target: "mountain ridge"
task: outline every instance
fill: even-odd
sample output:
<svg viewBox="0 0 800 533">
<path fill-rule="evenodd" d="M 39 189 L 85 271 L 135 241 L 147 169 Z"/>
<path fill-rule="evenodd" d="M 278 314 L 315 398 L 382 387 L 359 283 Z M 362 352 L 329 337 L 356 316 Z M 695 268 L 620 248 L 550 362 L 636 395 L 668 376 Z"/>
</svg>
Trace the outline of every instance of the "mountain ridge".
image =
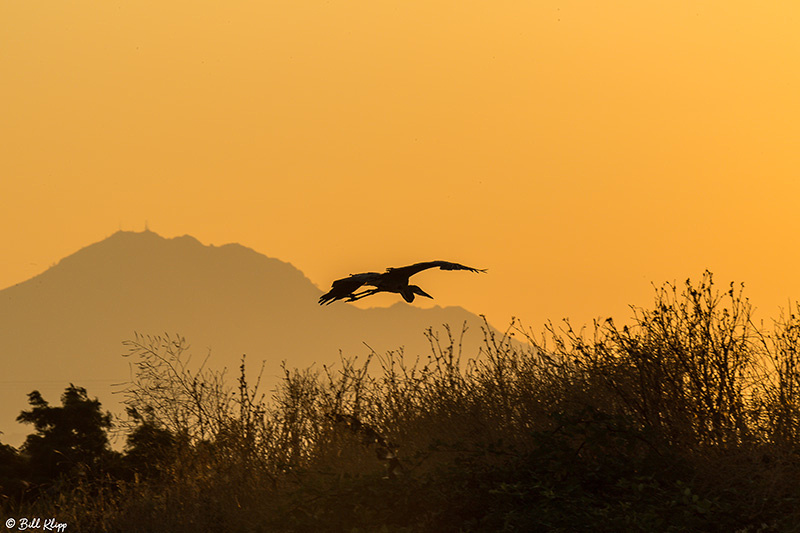
<svg viewBox="0 0 800 533">
<path fill-rule="evenodd" d="M 340 350 L 346 355 L 361 355 L 368 352 L 364 342 L 379 352 L 405 347 L 405 352 L 430 353 L 424 330 L 446 323 L 458 330 L 465 321 L 472 330 L 480 329 L 482 320 L 460 307 L 417 308 L 400 301 L 389 307 L 361 309 L 347 304 L 320 308 L 317 301 L 322 292 L 295 266 L 236 243 L 211 247 L 188 235 L 168 239 L 148 230 L 141 232 L 119 232 L 68 255 L 40 274 L 0 291 L 0 377 L 15 386 L 0 389 L 0 430 L 5 432 L 1 440 L 16 446 L 29 428 L 14 427 L 13 420 L 26 405 L 25 398 L 30 390 L 39 389 L 48 401 L 55 402 L 70 381 L 78 385 L 93 380 L 105 383 L 124 381 L 129 377 L 128 360 L 122 358 L 122 341 L 133 338 L 134 333 L 157 334 L 166 331 L 180 333 L 195 348 L 211 350 L 210 366 L 234 368 L 246 352 L 249 362 L 266 360 L 269 387 L 278 383 L 280 361 L 286 360 L 290 367 L 307 367 L 314 363 L 330 364 L 338 360 Z M 111 396 L 111 390 L 94 390 L 88 386 L 90 394 L 98 395 L 106 408 L 120 413 L 119 398 Z M 38 382 L 54 384 L 49 389 Z M 479 344 L 469 342 L 470 350 Z"/>
</svg>

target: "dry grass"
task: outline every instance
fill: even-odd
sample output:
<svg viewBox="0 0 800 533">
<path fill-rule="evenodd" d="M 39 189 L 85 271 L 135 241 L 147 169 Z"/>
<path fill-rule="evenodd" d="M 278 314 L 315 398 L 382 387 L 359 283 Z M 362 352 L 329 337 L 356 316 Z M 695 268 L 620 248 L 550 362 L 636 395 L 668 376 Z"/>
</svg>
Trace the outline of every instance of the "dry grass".
<svg viewBox="0 0 800 533">
<path fill-rule="evenodd" d="M 768 333 L 751 322 L 749 303 L 734 286 L 719 294 L 708 272 L 699 283 L 658 288 L 653 309 L 635 309 L 634 325 L 619 328 L 610 320 L 581 331 L 549 324 L 539 336 L 515 322 L 501 335 L 486 327 L 483 351 L 466 360 L 461 353 L 460 336 L 447 328 L 428 332 L 431 356 L 411 360 L 401 352 L 373 354 L 364 361 L 344 359 L 337 366 L 316 371 L 286 369 L 281 387 L 271 398 L 259 390 L 259 380 L 248 382 L 244 360 L 235 386 L 202 366 L 192 370 L 182 338 L 139 337 L 129 344 L 141 371 L 128 393 L 133 435 L 127 456 L 133 458 L 112 472 L 66 483 L 25 506 L 24 512 L 54 515 L 78 531 L 484 531 L 800 531 L 798 436 L 800 319 L 797 312 L 782 316 Z"/>
</svg>

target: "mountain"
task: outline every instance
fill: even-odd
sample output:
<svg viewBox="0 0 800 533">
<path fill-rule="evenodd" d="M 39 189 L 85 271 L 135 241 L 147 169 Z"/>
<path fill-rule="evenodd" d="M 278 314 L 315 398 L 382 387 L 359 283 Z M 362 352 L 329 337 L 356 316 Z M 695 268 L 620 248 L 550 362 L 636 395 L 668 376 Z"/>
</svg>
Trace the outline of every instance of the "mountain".
<svg viewBox="0 0 800 533">
<path fill-rule="evenodd" d="M 400 302 L 388 308 L 359 309 L 346 303 L 321 307 L 316 303 L 322 291 L 291 264 L 270 258 L 238 244 L 207 246 L 189 236 L 167 239 L 152 232 L 118 232 L 67 257 L 43 273 L 27 281 L 0 291 L 0 429 L 2 442 L 18 446 L 33 429 L 13 421 L 21 410 L 28 408 L 27 394 L 37 388 L 50 403 L 58 405 L 60 395 L 70 382 L 87 388 L 90 396 L 98 396 L 105 408 L 121 415 L 119 385 L 131 378 L 130 359 L 123 357 L 122 341 L 134 338 L 134 334 L 180 334 L 186 338 L 195 357 L 205 357 L 210 351 L 209 367 L 230 369 L 229 378 L 234 380 L 242 354 L 246 354 L 251 373 L 256 373 L 262 360 L 266 361 L 264 380 L 269 388 L 279 381 L 281 361 L 298 368 L 337 362 L 341 351 L 346 357 L 370 353 L 364 342 L 379 353 L 403 347 L 408 355 L 428 355 L 431 351 L 423 333 L 427 327 L 439 328 L 448 323 L 457 332 L 466 320 L 470 330 L 465 339 L 465 355 L 477 353 L 482 319 L 458 307 L 422 309 Z"/>
</svg>

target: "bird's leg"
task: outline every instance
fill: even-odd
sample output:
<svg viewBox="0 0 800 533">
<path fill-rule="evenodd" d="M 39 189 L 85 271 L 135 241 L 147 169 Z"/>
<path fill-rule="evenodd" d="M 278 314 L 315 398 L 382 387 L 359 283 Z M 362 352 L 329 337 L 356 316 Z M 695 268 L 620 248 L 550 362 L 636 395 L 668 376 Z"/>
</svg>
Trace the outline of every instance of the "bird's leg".
<svg viewBox="0 0 800 533">
<path fill-rule="evenodd" d="M 353 293 L 347 300 L 348 302 L 352 302 L 363 298 L 379 292 L 377 289 L 369 289 L 357 294 Z"/>
<path fill-rule="evenodd" d="M 361 293 L 352 293 L 346 301 L 350 302 L 358 300 L 371 294 L 371 290 L 367 290 Z"/>
</svg>

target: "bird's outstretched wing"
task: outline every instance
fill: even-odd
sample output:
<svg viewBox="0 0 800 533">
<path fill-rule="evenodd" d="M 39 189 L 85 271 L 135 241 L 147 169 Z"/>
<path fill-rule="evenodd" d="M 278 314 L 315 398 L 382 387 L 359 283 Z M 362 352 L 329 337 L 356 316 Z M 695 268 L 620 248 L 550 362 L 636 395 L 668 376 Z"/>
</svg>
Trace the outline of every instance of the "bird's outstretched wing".
<svg viewBox="0 0 800 533">
<path fill-rule="evenodd" d="M 466 270 L 477 273 L 482 272 L 486 272 L 486 269 L 478 269 L 457 263 L 442 261 L 430 261 L 426 262 L 422 262 L 403 267 L 395 268 L 389 267 L 386 272 L 396 276 L 409 277 L 421 271 L 428 269 L 437 267 L 443 270 Z"/>
<path fill-rule="evenodd" d="M 365 284 L 374 280 L 382 274 L 374 272 L 368 272 L 366 273 L 354 274 L 342 279 L 337 280 L 332 283 L 332 287 L 330 291 L 319 298 L 320 305 L 333 303 L 331 302 L 352 296 L 355 291 Z"/>
</svg>

